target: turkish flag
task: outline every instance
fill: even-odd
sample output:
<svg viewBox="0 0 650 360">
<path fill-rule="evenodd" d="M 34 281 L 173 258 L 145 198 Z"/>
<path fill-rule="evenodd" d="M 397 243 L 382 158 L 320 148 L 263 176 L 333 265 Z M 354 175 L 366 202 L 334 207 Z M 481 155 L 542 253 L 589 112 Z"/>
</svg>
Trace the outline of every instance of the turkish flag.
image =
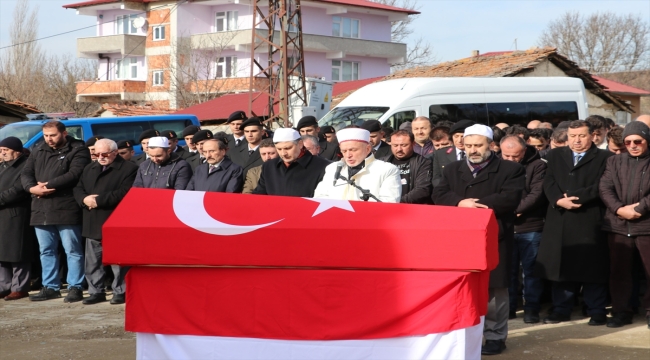
<svg viewBox="0 0 650 360">
<path fill-rule="evenodd" d="M 134 188 L 127 195 L 105 224 L 103 230 L 103 259 L 105 264 L 138 265 L 243 266 L 272 267 L 327 268 L 488 271 L 494 269 L 498 262 L 498 225 L 491 210 L 420 205 L 341 201 L 337 200 L 233 194 L 228 193 L 179 191 Z"/>
</svg>

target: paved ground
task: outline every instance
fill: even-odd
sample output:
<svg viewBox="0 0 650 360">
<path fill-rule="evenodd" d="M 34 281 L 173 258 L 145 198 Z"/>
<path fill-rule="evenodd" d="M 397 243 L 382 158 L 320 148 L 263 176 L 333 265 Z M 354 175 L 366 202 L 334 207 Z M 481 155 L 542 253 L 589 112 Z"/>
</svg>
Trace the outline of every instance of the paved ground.
<svg viewBox="0 0 650 360">
<path fill-rule="evenodd" d="M 24 299 L 17 301 L 0 301 L 0 360 L 21 359 L 135 359 L 135 336 L 123 330 L 124 305 L 111 305 L 107 302 L 86 307 L 80 303 L 66 304 L 60 299 L 36 303 Z M 587 326 L 587 320 L 574 313 L 575 321 L 554 325 L 524 325 L 521 311 L 518 319 L 509 321 L 510 335 L 507 344 L 508 348 L 502 355 L 485 358 L 502 360 L 519 359 L 578 359 L 599 360 L 603 359 L 630 360 L 650 360 L 650 332 L 641 316 L 634 317 L 635 324 L 618 329 Z"/>
</svg>

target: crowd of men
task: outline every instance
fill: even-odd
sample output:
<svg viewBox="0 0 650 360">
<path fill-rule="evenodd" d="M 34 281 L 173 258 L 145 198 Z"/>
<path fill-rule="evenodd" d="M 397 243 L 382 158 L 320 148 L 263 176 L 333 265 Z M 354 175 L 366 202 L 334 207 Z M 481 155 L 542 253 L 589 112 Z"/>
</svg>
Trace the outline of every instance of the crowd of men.
<svg viewBox="0 0 650 360">
<path fill-rule="evenodd" d="M 490 127 L 469 120 L 433 122 L 420 116 L 394 130 L 373 119 L 338 130 L 330 126 L 320 127 L 314 116 L 303 117 L 294 128 L 266 129 L 262 119 L 237 111 L 227 119 L 231 134 L 187 126 L 180 135 L 188 145 L 181 147 L 176 131 L 145 130 L 138 138 L 143 154 L 134 157 L 134 140 L 115 141 L 96 136 L 85 143 L 68 135 L 64 122 L 50 121 L 43 124 L 44 143 L 28 155 L 19 139 L 12 137 L 0 139 L 0 223 L 3 235 L 0 240 L 0 297 L 10 301 L 28 297 L 35 302 L 62 297 L 61 258 L 67 263 L 67 293 L 63 302 L 81 302 L 88 305 L 106 301 L 107 276 L 113 276 L 111 305 L 125 303 L 125 275 L 129 268 L 102 266 L 102 225 L 132 187 L 356 200 L 492 209 L 499 224 L 499 265 L 490 274 L 488 311 L 485 319 L 483 355 L 500 354 L 505 348 L 509 319 L 514 318 L 522 301 L 525 323 L 557 323 L 569 320 L 578 296 L 582 294 L 585 315 L 590 317 L 588 324 L 616 328 L 632 323 L 633 315 L 641 308 L 650 328 L 650 290 L 639 304 L 640 267 L 644 269 L 646 280 L 650 278 L 650 116 L 644 115 L 622 128 L 609 119 L 598 116 L 555 124 L 533 120 L 525 126 L 502 124 Z M 547 316 L 539 316 L 547 284 L 552 304 Z M 29 296 L 30 283 L 36 277 L 41 290 Z M 83 298 L 83 287 L 87 286 L 89 297 Z M 605 308 L 611 304 L 611 317 Z"/>
</svg>

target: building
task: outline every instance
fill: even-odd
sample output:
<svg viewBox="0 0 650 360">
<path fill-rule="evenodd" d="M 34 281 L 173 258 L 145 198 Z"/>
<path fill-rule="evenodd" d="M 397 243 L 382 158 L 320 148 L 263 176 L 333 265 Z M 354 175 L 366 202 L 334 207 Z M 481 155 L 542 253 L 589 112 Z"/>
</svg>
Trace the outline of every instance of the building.
<svg viewBox="0 0 650 360">
<path fill-rule="evenodd" d="M 645 90 L 638 88 L 612 80 L 597 76 L 593 76 L 600 84 L 606 87 L 607 91 L 619 97 L 631 105 L 634 112 L 630 113 L 626 122 L 628 122 L 643 114 L 642 109 L 642 97 L 650 98 L 650 91 Z"/>
<path fill-rule="evenodd" d="M 164 109 L 184 108 L 184 104 L 199 103 L 217 93 L 233 93 L 250 90 L 251 48 L 254 9 L 251 0 L 167 0 L 93 0 L 64 6 L 69 9 L 76 9 L 79 15 L 97 17 L 97 33 L 95 37 L 77 39 L 77 57 L 99 60 L 98 78 L 79 82 L 77 86 L 77 101 L 105 103 L 118 102 L 147 102 Z M 385 5 L 366 0 L 302 0 L 303 44 L 306 76 L 322 78 L 336 82 L 385 76 L 389 74 L 391 65 L 403 62 L 406 55 L 406 44 L 391 42 L 391 22 L 419 12 Z M 261 63 L 268 61 L 256 53 L 256 60 Z"/>
<path fill-rule="evenodd" d="M 27 115 L 41 113 L 34 105 L 29 104 L 18 101 L 11 101 L 0 96 L 0 127 L 1 127 L 10 123 L 27 120 Z"/>
</svg>

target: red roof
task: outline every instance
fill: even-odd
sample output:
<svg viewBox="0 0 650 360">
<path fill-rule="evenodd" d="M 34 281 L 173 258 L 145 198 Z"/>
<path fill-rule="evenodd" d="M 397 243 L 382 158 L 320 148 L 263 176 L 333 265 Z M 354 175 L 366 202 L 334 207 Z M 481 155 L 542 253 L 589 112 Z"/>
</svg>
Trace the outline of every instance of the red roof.
<svg viewBox="0 0 650 360">
<path fill-rule="evenodd" d="M 607 91 L 618 94 L 646 96 L 650 96 L 650 91 L 648 91 L 634 87 L 611 80 L 603 78 L 598 76 L 592 75 L 592 77 L 598 81 L 602 85 L 607 88 Z"/>
<path fill-rule="evenodd" d="M 417 11 L 381 4 L 367 0 L 310 0 L 313 1 L 318 1 L 322 2 L 343 5 L 354 6 L 389 11 L 406 13 L 410 15 L 421 14 Z M 62 7 L 67 8 L 76 8 L 111 3 L 120 2 L 120 0 L 90 0 L 88 1 L 65 5 Z M 161 1 L 162 0 L 127 0 L 127 2 L 142 2 L 146 3 L 150 2 Z"/>
<path fill-rule="evenodd" d="M 488 52 L 483 54 L 479 54 L 479 56 L 498 56 L 512 53 L 514 51 L 498 51 L 494 52 Z"/>
</svg>

